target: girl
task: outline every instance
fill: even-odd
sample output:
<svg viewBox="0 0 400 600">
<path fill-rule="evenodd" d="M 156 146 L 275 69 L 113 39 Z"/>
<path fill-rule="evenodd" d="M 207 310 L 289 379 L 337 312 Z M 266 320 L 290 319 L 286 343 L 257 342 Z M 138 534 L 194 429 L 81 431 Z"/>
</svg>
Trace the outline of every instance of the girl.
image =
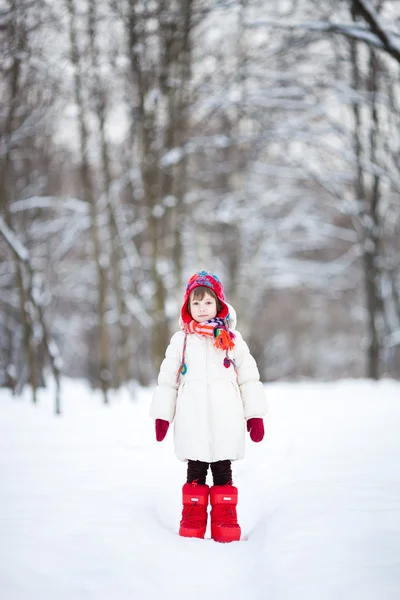
<svg viewBox="0 0 400 600">
<path fill-rule="evenodd" d="M 235 330 L 236 318 L 234 310 L 226 303 L 222 284 L 216 275 L 202 270 L 191 277 L 187 285 L 180 319 L 182 330 L 174 334 L 166 351 L 166 356 L 161 366 L 157 386 L 152 401 L 150 414 L 155 420 L 156 439 L 160 442 L 164 439 L 170 424 L 175 419 L 174 436 L 176 456 L 187 463 L 187 482 L 183 487 L 183 509 L 179 532 L 180 536 L 204 538 L 207 524 L 207 510 L 209 494 L 211 506 L 211 536 L 215 541 L 228 542 L 239 540 L 241 532 L 236 513 L 238 491 L 232 481 L 231 461 L 243 458 L 245 446 L 245 421 L 251 438 L 255 442 L 260 442 L 264 436 L 263 416 L 266 412 L 266 398 L 255 361 L 239 332 Z M 210 465 L 214 484 L 210 489 L 206 482 L 207 471 Z"/>
</svg>

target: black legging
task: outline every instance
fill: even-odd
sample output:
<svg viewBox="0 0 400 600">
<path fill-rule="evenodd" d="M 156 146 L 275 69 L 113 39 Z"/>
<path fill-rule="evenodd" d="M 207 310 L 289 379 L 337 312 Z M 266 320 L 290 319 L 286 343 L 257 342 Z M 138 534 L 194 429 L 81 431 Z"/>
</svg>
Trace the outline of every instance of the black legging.
<svg viewBox="0 0 400 600">
<path fill-rule="evenodd" d="M 204 485 L 206 483 L 206 479 L 209 465 L 211 468 L 214 485 L 224 485 L 232 483 L 232 479 L 231 460 L 225 460 L 209 463 L 200 461 L 189 460 L 187 470 L 187 482 L 191 483 L 196 480 L 198 484 Z"/>
</svg>

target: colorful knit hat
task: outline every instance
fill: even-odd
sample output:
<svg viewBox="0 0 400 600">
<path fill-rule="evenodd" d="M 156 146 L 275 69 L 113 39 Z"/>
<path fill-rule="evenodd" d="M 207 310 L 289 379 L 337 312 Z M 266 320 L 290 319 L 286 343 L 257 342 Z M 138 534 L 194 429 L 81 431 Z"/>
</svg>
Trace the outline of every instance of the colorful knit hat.
<svg viewBox="0 0 400 600">
<path fill-rule="evenodd" d="M 222 306 L 222 309 L 217 313 L 217 317 L 224 319 L 228 317 L 229 309 L 225 301 L 224 288 L 222 283 L 216 275 L 210 272 L 205 271 L 201 271 L 194 274 L 189 280 L 186 288 L 183 305 L 181 309 L 181 318 L 184 323 L 189 323 L 192 319 L 192 318 L 188 311 L 187 306 L 190 294 L 195 288 L 203 286 L 208 287 L 214 291 Z"/>
</svg>

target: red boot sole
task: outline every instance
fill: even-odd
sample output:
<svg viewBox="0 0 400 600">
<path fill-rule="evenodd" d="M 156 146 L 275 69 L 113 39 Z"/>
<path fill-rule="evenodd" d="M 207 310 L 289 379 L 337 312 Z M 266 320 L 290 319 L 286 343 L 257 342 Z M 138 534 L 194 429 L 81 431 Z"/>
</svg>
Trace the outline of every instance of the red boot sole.
<svg viewBox="0 0 400 600">
<path fill-rule="evenodd" d="M 240 541 L 241 537 L 241 529 L 237 527 L 237 530 L 231 530 L 224 532 L 220 530 L 217 532 L 211 532 L 211 536 L 214 541 L 221 543 L 229 543 L 235 541 Z"/>
<path fill-rule="evenodd" d="M 200 529 L 190 528 L 186 528 L 180 527 L 179 532 L 179 536 L 183 537 L 204 539 L 204 538 L 206 531 L 206 527 Z"/>
</svg>

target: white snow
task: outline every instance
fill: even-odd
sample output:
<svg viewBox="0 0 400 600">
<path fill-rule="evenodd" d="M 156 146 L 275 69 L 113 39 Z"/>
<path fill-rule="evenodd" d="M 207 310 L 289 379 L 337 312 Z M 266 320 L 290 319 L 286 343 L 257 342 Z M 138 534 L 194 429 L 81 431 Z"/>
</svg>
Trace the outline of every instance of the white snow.
<svg viewBox="0 0 400 600">
<path fill-rule="evenodd" d="M 181 508 L 180 497 L 186 467 L 174 457 L 171 430 L 164 443 L 156 443 L 148 410 L 152 389 L 137 389 L 134 401 L 126 390 L 113 396 L 111 406 L 102 405 L 100 395 L 92 393 L 83 383 L 63 381 L 63 417 L 54 417 L 51 393 L 41 390 L 38 406 L 31 405 L 28 392 L 20 399 L 13 399 L 7 390 L 0 390 L 0 600 L 202 600 L 208 598 L 240 600 L 399 600 L 400 588 L 400 383 L 392 382 L 344 381 L 335 383 L 267 384 L 270 409 L 264 442 L 258 445 L 248 442 L 246 459 L 234 464 L 234 478 L 239 490 L 238 514 L 246 541 L 224 545 L 208 540 L 181 539 L 177 534 Z"/>
</svg>

